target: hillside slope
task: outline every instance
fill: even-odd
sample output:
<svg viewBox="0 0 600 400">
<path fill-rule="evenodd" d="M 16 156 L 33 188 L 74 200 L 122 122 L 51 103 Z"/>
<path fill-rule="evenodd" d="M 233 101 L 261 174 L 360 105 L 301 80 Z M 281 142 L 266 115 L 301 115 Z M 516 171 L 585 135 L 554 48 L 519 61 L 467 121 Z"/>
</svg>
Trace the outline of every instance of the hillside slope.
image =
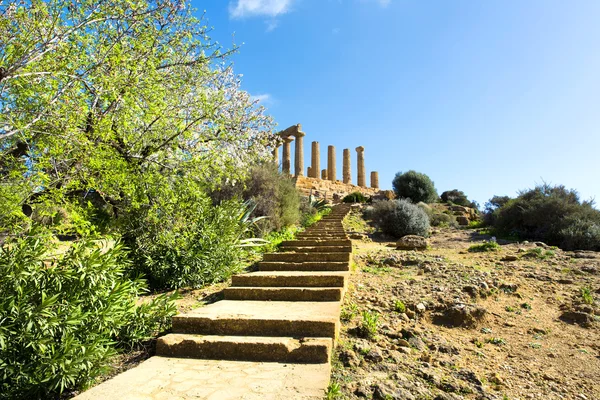
<svg viewBox="0 0 600 400">
<path fill-rule="evenodd" d="M 471 230 L 437 229 L 429 240 L 430 249 L 423 252 L 394 250 L 392 241 L 382 240 L 371 234 L 363 240 L 354 240 L 355 268 L 344 304 L 342 336 L 334 360 L 329 398 L 418 399 L 599 399 L 600 392 L 600 254 L 589 252 L 568 253 L 537 243 L 506 244 L 491 252 L 468 252 L 469 247 L 490 238 Z M 349 230 L 370 231 L 355 213 L 347 223 Z"/>
</svg>

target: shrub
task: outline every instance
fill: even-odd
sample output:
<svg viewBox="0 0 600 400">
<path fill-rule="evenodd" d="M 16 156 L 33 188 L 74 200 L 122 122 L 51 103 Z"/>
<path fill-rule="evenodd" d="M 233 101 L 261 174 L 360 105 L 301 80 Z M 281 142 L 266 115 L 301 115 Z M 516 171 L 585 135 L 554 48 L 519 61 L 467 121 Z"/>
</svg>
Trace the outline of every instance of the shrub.
<svg viewBox="0 0 600 400">
<path fill-rule="evenodd" d="M 166 328 L 176 310 L 170 298 L 163 295 L 144 305 L 136 306 L 138 295 L 146 290 L 145 282 L 139 279 L 129 280 L 125 275 L 127 263 L 121 244 L 101 250 L 95 242 L 87 241 L 73 244 L 67 252 L 56 256 L 50 256 L 52 249 L 46 236 L 28 237 L 6 243 L 0 250 L 0 371 L 0 398 L 50 398 L 63 391 L 83 387 L 108 367 L 108 360 L 118 347 L 132 346 Z"/>
<path fill-rule="evenodd" d="M 251 217 L 267 216 L 257 226 L 257 234 L 263 236 L 272 231 L 278 231 L 285 227 L 298 223 L 301 217 L 300 210 L 300 196 L 292 180 L 278 171 L 277 165 L 271 163 L 251 167 L 247 181 L 237 185 L 225 184 L 218 190 L 209 194 L 215 204 L 219 204 L 224 201 L 239 198 L 246 200 L 252 200 L 256 205 Z"/>
<path fill-rule="evenodd" d="M 443 202 L 464 206 L 464 207 L 477 208 L 474 202 L 469 201 L 466 195 L 463 191 L 459 191 L 457 188 L 452 190 L 443 192 L 440 197 Z"/>
<path fill-rule="evenodd" d="M 483 220 L 486 225 L 491 226 L 495 224 L 500 208 L 506 204 L 512 199 L 508 196 L 499 196 L 495 195 L 486 203 L 483 215 Z"/>
<path fill-rule="evenodd" d="M 366 203 L 368 200 L 368 198 L 364 196 L 361 192 L 354 192 L 345 196 L 342 201 L 345 203 Z"/>
<path fill-rule="evenodd" d="M 537 240 L 569 250 L 581 249 L 586 250 L 600 250 L 600 211 L 594 209 L 592 202 L 581 202 L 576 191 L 567 189 L 563 186 L 551 186 L 544 184 L 533 189 L 521 192 L 517 198 L 507 201 L 504 205 L 493 211 L 495 215 L 493 226 L 502 234 L 515 235 L 521 239 Z"/>
<path fill-rule="evenodd" d="M 416 235 L 427 236 L 429 229 L 429 219 L 425 211 L 409 201 L 404 199 L 389 201 L 382 201 L 375 203 L 372 210 L 367 213 L 384 233 L 397 237 L 401 237 L 407 235 Z"/>
<path fill-rule="evenodd" d="M 429 203 L 434 202 L 439 198 L 433 182 L 427 175 L 411 170 L 404 173 L 397 173 L 392 183 L 395 193 L 398 198 L 407 198 L 411 200 L 415 203 L 421 202 Z"/>
<path fill-rule="evenodd" d="M 430 223 L 432 226 L 449 227 L 457 227 L 458 225 L 456 218 L 452 215 L 447 214 L 443 213 L 435 213 L 430 216 Z"/>
<path fill-rule="evenodd" d="M 210 199 L 200 191 L 180 189 L 177 193 L 178 199 L 174 201 L 158 199 L 150 207 L 139 210 L 139 214 L 132 218 L 129 233 L 124 239 L 131 250 L 135 274 L 144 273 L 153 288 L 168 288 L 197 287 L 225 280 L 233 273 L 239 270 L 243 250 L 240 246 L 243 239 L 247 236 L 252 227 L 251 220 L 248 216 L 248 205 L 238 200 L 229 200 L 215 206 Z"/>
</svg>

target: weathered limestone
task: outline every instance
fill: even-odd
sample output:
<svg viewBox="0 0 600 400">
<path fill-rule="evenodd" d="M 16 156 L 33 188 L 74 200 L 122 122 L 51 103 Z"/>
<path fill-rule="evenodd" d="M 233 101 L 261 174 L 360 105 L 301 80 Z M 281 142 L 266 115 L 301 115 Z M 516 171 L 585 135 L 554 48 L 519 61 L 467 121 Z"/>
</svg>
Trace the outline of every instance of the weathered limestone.
<svg viewBox="0 0 600 400">
<path fill-rule="evenodd" d="M 313 173 L 312 171 L 312 167 L 310 166 L 308 166 L 307 169 L 307 175 L 308 177 L 312 177 Z"/>
<path fill-rule="evenodd" d="M 309 177 L 315 178 L 319 178 L 318 174 L 320 170 L 320 147 L 319 142 L 315 141 L 312 142 L 311 163 L 312 171 L 313 175 L 309 175 Z"/>
<path fill-rule="evenodd" d="M 378 189 L 379 189 L 379 179 L 378 172 L 376 171 L 372 171 L 371 174 L 371 188 Z"/>
<path fill-rule="evenodd" d="M 172 333 L 158 339 L 156 347 L 157 356 L 79 396 L 77 400 L 98 399 L 124 400 L 141 399 L 152 400 L 175 399 L 250 399 L 273 400 L 292 399 L 321 400 L 329 382 L 331 353 L 339 333 L 340 306 L 346 289 L 352 248 L 341 222 L 350 209 L 350 205 L 338 205 L 317 224 L 307 229 L 305 238 L 284 242 L 281 253 L 265 254 L 263 263 L 272 268 L 259 267 L 261 271 L 232 277 L 232 286 L 224 290 L 225 299 L 174 317 Z"/>
<path fill-rule="evenodd" d="M 300 176 L 304 174 L 304 166 L 303 139 L 306 134 L 300 131 L 301 125 L 297 124 L 298 130 L 294 135 L 296 139 L 295 148 L 295 176 Z"/>
<path fill-rule="evenodd" d="M 273 158 L 276 164 L 277 163 L 278 165 L 279 161 L 279 146 L 276 147 L 275 146 L 272 152 Z"/>
<path fill-rule="evenodd" d="M 208 306 L 195 309 L 185 314 L 180 314 L 173 317 L 173 333 L 181 333 L 207 335 L 228 336 L 242 335 L 247 336 L 298 337 L 324 337 L 335 338 L 339 329 L 339 323 L 340 303 L 336 301 L 314 302 L 308 302 L 233 300 L 221 300 Z"/>
<path fill-rule="evenodd" d="M 328 148 L 328 152 L 327 179 L 334 182 L 336 181 L 336 165 L 335 146 L 329 144 Z"/>
<path fill-rule="evenodd" d="M 358 186 L 362 187 L 366 187 L 365 165 L 364 158 L 364 146 L 360 146 L 356 148 L 357 154 L 357 182 Z"/>
<path fill-rule="evenodd" d="M 296 178 L 295 181 L 296 188 L 305 196 L 313 196 L 313 198 L 322 199 L 330 199 L 336 202 L 342 200 L 344 196 L 354 192 L 360 192 L 367 197 L 380 196 L 381 190 L 368 187 L 362 187 L 351 184 L 344 184 L 341 180 L 334 182 L 327 180 L 326 173 L 322 179 L 309 178 L 304 176 Z"/>
<path fill-rule="evenodd" d="M 291 148 L 290 144 L 293 140 L 293 138 L 289 136 L 283 138 L 283 151 L 282 168 L 282 172 L 285 174 L 290 175 L 291 173 Z"/>
<path fill-rule="evenodd" d="M 327 180 L 328 176 L 327 171 L 327 169 L 323 169 L 322 171 L 321 169 L 321 179 L 323 180 Z"/>
<path fill-rule="evenodd" d="M 122 400 L 207 399 L 248 399 L 277 400 L 286 399 L 321 400 L 329 383 L 330 363 L 309 364 L 193 359 L 187 358 L 171 358 L 154 356 L 137 366 L 75 397 L 78 400 Z M 294 339 L 282 338 L 281 343 L 290 349 L 281 353 L 294 353 Z M 268 347 L 270 351 L 274 346 L 267 341 Z"/>
<path fill-rule="evenodd" d="M 350 149 L 344 149 L 343 152 L 343 181 L 346 185 L 351 183 L 351 160 Z"/>
</svg>

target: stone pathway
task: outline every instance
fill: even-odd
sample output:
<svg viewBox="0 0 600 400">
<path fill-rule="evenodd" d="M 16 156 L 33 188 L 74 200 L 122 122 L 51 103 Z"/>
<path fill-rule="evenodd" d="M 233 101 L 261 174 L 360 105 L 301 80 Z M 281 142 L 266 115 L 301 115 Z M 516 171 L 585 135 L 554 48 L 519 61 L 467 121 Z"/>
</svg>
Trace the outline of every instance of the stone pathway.
<svg viewBox="0 0 600 400">
<path fill-rule="evenodd" d="M 337 205 L 331 213 L 314 226 L 299 234 L 297 240 L 284 242 L 279 253 L 265 254 L 257 272 L 233 276 L 231 287 L 224 290 L 225 300 L 173 317 L 173 333 L 158 339 L 157 355 L 134 368 L 77 396 L 78 400 L 99 399 L 156 400 L 163 399 L 322 399 L 329 383 L 331 352 L 339 333 L 339 313 L 347 282 L 352 246 L 343 229 L 341 221 L 350 210 L 349 205 Z"/>
</svg>

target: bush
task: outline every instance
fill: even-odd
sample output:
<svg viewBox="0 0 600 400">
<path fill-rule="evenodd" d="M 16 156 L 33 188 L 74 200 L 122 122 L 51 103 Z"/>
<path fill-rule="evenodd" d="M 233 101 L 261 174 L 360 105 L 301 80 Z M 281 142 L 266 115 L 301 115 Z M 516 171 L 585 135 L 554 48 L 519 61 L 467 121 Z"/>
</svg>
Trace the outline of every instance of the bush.
<svg viewBox="0 0 600 400">
<path fill-rule="evenodd" d="M 126 243 L 131 250 L 135 274 L 144 273 L 153 288 L 168 288 L 197 287 L 225 280 L 240 269 L 243 250 L 240 246 L 242 240 L 247 237 L 252 227 L 251 221 L 248 217 L 248 206 L 239 200 L 224 201 L 219 205 L 213 205 L 211 199 L 198 190 L 181 188 L 175 191 L 178 197 L 175 201 L 158 199 L 148 208 L 139 209 L 139 214 L 131 218 L 129 233 L 125 238 Z"/>
<path fill-rule="evenodd" d="M 448 203 L 454 204 L 466 207 L 477 209 L 477 204 L 469 200 L 464 192 L 454 189 L 455 190 L 446 191 L 442 193 L 440 197 L 443 202 Z"/>
<path fill-rule="evenodd" d="M 345 196 L 342 201 L 345 203 L 366 203 L 368 200 L 368 198 L 364 196 L 361 192 L 354 192 Z"/>
<path fill-rule="evenodd" d="M 136 306 L 138 295 L 146 291 L 145 282 L 139 279 L 129 280 L 124 276 L 127 264 L 121 244 L 104 250 L 91 241 L 83 241 L 72 245 L 63 255 L 50 256 L 52 249 L 46 236 L 20 238 L 5 244 L 0 250 L 0 368 L 0 398 L 13 399 L 50 398 L 61 392 L 83 387 L 108 368 L 108 360 L 119 347 L 135 345 L 168 327 L 171 317 L 176 310 L 170 298 L 163 295 L 144 305 Z"/>
<path fill-rule="evenodd" d="M 486 225 L 491 226 L 495 225 L 496 220 L 500 209 L 502 207 L 512 199 L 508 196 L 499 196 L 495 195 L 486 203 L 483 215 L 483 220 Z"/>
<path fill-rule="evenodd" d="M 398 200 L 376 202 L 367 214 L 384 233 L 397 237 L 401 237 L 407 235 L 414 235 L 427 236 L 430 226 L 428 216 L 424 210 L 404 199 Z"/>
<path fill-rule="evenodd" d="M 217 205 L 224 201 L 240 198 L 253 201 L 256 205 L 251 217 L 266 216 L 256 226 L 258 235 L 263 236 L 273 231 L 279 231 L 283 228 L 298 223 L 301 217 L 300 208 L 300 196 L 292 180 L 278 171 L 277 165 L 271 163 L 251 167 L 248 180 L 237 185 L 223 184 L 220 189 L 210 193 L 213 203 Z"/>
<path fill-rule="evenodd" d="M 422 202 L 429 203 L 435 202 L 438 198 L 437 192 L 433 183 L 427 175 L 411 170 L 405 173 L 397 173 L 392 183 L 395 193 L 398 198 L 408 198 L 414 203 Z"/>
<path fill-rule="evenodd" d="M 537 240 L 560 247 L 565 250 L 600 250 L 600 211 L 594 209 L 592 202 L 581 202 L 577 192 L 573 190 L 568 190 L 563 186 L 551 186 L 544 184 L 533 189 L 521 192 L 517 198 L 509 200 L 502 206 L 493 211 L 494 219 L 494 226 L 500 234 L 515 235 L 520 239 Z"/>
<path fill-rule="evenodd" d="M 452 215 L 447 214 L 443 213 L 435 213 L 430 216 L 430 225 L 438 227 L 457 227 L 458 225 L 456 218 Z"/>
</svg>

